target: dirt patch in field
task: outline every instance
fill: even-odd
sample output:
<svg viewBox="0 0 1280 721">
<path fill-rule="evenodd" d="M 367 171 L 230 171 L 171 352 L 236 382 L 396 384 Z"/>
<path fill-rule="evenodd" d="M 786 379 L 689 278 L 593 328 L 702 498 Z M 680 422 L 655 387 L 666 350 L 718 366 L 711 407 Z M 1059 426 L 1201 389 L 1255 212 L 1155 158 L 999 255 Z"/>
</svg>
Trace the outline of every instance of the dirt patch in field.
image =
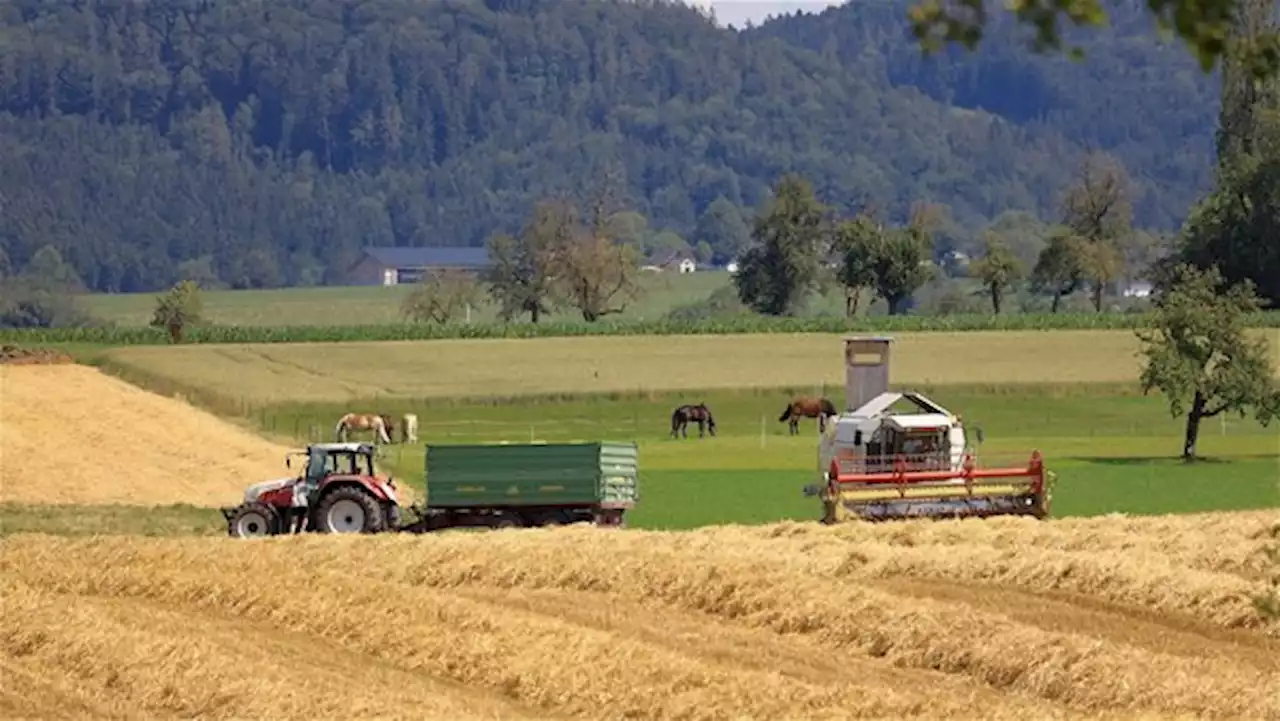
<svg viewBox="0 0 1280 721">
<path fill-rule="evenodd" d="M 72 363 L 73 359 L 63 352 L 47 348 L 24 348 L 7 344 L 0 347 L 0 364 L 7 365 L 39 365 Z"/>
<path fill-rule="evenodd" d="M 93 368 L 73 364 L 0 366 L 0 501 L 36 503 L 118 503 L 148 505 L 178 503 L 208 506 L 236 504 L 247 484 L 289 474 L 282 461 L 287 449 L 178 400 L 147 392 Z"/>
</svg>

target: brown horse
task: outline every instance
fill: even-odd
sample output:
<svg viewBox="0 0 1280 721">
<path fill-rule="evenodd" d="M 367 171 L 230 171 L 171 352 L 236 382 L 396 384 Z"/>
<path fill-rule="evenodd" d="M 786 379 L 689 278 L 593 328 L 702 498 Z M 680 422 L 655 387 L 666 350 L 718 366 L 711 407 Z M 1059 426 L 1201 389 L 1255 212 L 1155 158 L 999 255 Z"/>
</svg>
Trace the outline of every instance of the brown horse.
<svg viewBox="0 0 1280 721">
<path fill-rule="evenodd" d="M 696 405 L 682 405 L 674 410 L 671 419 L 671 437 L 687 437 L 687 425 L 691 420 L 699 425 L 699 437 L 704 437 L 704 432 L 708 430 L 713 437 L 716 435 L 716 422 L 710 411 L 703 402 Z"/>
<path fill-rule="evenodd" d="M 825 431 L 827 416 L 839 415 L 832 401 L 825 398 L 818 398 L 807 396 L 802 396 L 793 399 L 779 418 L 780 422 L 789 420 L 789 429 L 791 436 L 799 433 L 799 422 L 801 418 L 817 418 L 820 432 Z"/>
<path fill-rule="evenodd" d="M 389 416 L 376 414 L 348 413 L 340 418 L 335 428 L 335 433 L 337 440 L 346 442 L 350 430 L 367 431 L 372 430 L 375 434 L 375 440 L 380 440 L 384 443 L 392 443 L 391 433 L 394 429 L 394 424 Z"/>
</svg>

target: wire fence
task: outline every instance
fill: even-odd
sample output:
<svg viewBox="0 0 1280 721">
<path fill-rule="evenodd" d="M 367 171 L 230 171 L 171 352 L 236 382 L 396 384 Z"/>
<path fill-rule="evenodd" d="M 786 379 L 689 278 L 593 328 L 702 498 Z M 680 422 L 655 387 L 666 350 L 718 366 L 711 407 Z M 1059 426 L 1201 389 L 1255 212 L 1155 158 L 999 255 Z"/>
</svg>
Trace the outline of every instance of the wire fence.
<svg viewBox="0 0 1280 721">
<path fill-rule="evenodd" d="M 488 441 L 526 442 L 600 439 L 605 438 L 654 440 L 671 437 L 670 414 L 655 414 L 652 408 L 618 407 L 603 406 L 590 415 L 565 416 L 551 413 L 543 419 L 487 417 L 474 417 L 474 412 L 462 407 L 440 415 L 417 413 L 417 442 Z M 1055 413 L 1051 408 L 1016 418 L 996 419 L 1003 432 L 993 434 L 982 418 L 963 418 L 970 441 L 982 446 L 978 436 L 980 429 L 988 440 L 999 437 L 1044 437 L 1094 439 L 1124 437 L 1169 437 L 1182 431 L 1183 419 L 1102 419 L 1083 423 L 1076 413 Z M 310 442 L 336 440 L 336 426 L 302 414 L 261 409 L 249 414 L 258 428 L 272 435 Z M 778 420 L 779 411 L 717 415 L 717 435 L 756 438 L 761 448 L 790 436 L 787 422 Z M 1258 426 L 1249 419 L 1228 418 L 1225 414 L 1201 423 L 1200 438 L 1258 434 Z M 817 438 L 821 433 L 816 419 L 802 418 L 797 435 Z M 692 421 L 680 432 L 682 438 L 698 438 L 700 428 Z M 403 443 L 401 416 L 393 416 L 395 423 L 393 443 Z M 351 431 L 350 438 L 374 440 L 372 432 Z M 1026 432 L 1028 427 L 1049 429 L 1045 432 Z"/>
</svg>

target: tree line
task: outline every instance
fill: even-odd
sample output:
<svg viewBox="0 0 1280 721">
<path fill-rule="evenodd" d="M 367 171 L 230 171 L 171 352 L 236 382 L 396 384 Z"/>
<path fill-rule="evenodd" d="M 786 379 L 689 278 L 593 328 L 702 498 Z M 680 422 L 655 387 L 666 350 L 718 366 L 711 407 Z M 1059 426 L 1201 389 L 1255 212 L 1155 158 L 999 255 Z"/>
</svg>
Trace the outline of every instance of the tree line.
<svg viewBox="0 0 1280 721">
<path fill-rule="evenodd" d="M 998 26 L 981 54 L 943 64 L 913 60 L 919 49 L 903 37 L 910 0 L 852 4 L 821 16 L 781 19 L 741 31 L 718 28 L 699 10 L 673 2 L 323 0 L 260 4 L 244 0 L 146 0 L 128 3 L 50 3 L 22 0 L 0 6 L 0 265 L 20 275 L 45 247 L 55 251 L 88 291 L 152 291 L 194 277 L 205 287 L 252 288 L 339 283 L 364 246 L 480 245 L 495 233 L 517 234 L 538 201 L 587 186 L 607 167 L 621 168 L 620 192 L 658 248 L 687 249 L 720 264 L 742 253 L 749 225 L 782 170 L 799 172 L 845 215 L 873 205 L 894 223 L 905 223 L 919 199 L 948 208 L 947 219 L 934 235 L 938 250 L 979 251 L 978 231 L 1008 211 L 1050 218 L 1074 162 L 1088 143 L 1101 143 L 1134 170 L 1134 223 L 1148 229 L 1174 229 L 1208 180 L 1212 81 L 1141 33 L 1130 9 L 1115 10 L 1116 27 L 1090 41 L 1090 64 L 1083 68 L 1031 56 Z"/>
<path fill-rule="evenodd" d="M 811 183 L 797 174 L 789 174 L 778 182 L 770 209 L 756 218 L 753 230 L 754 243 L 744 255 L 735 282 L 741 300 L 757 312 L 775 315 L 796 314 L 807 294 L 821 285 L 825 276 L 838 282 L 846 294 L 846 314 L 856 315 L 863 292 L 886 300 L 891 314 L 902 313 L 914 292 L 942 270 L 937 261 L 936 233 L 946 216 L 946 207 L 917 202 L 907 223 L 894 225 L 877 216 L 875 209 L 844 218 L 816 197 Z M 1143 278 L 1161 256 L 1158 251 L 1135 254 L 1154 241 L 1148 233 L 1136 232 L 1132 225 L 1131 184 L 1122 163 L 1106 153 L 1086 155 L 1062 200 L 1059 223 L 1041 229 L 1039 244 L 1030 248 L 1034 262 L 1029 266 L 1010 246 L 1017 243 L 1024 256 L 1034 239 L 1024 235 L 1010 243 L 997 228 L 985 228 L 981 253 L 962 272 L 981 281 L 995 313 L 1001 313 L 1003 297 L 1015 283 L 1026 277 L 1033 292 L 1052 296 L 1052 312 L 1058 312 L 1061 298 L 1087 286 L 1096 312 L 1103 312 L 1103 297 L 1123 275 Z M 1143 256 L 1130 264 L 1125 257 Z"/>
</svg>

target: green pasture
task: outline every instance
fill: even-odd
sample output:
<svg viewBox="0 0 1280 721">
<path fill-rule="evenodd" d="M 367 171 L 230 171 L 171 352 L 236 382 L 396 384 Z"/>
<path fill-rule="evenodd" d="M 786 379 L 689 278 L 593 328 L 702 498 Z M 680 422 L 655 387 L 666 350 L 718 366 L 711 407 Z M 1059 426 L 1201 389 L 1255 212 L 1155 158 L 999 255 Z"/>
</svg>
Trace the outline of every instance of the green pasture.
<svg viewBox="0 0 1280 721">
<path fill-rule="evenodd" d="M 419 444 L 385 446 L 387 468 L 422 490 L 424 443 L 558 441 L 608 439 L 638 441 L 641 453 L 642 499 L 629 521 L 634 527 L 674 529 L 724 523 L 750 523 L 817 518 L 819 502 L 802 494 L 803 485 L 814 482 L 817 464 L 817 432 L 814 420 L 803 420 L 800 436 L 791 437 L 777 419 L 789 396 L 788 392 L 759 390 L 604 397 L 556 402 L 519 402 L 479 404 L 399 400 L 378 405 L 379 412 L 419 414 Z M 1217 418 L 1202 427 L 1200 449 L 1206 460 L 1189 466 L 1178 461 L 1183 423 L 1170 417 L 1160 397 L 1143 397 L 1133 386 L 1041 386 L 1011 392 L 990 388 L 939 387 L 924 390 L 930 397 L 964 417 L 967 427 L 984 429 L 978 460 L 984 465 L 1025 465 L 1032 450 L 1041 450 L 1058 479 L 1054 497 L 1054 516 L 1085 516 L 1117 512 L 1139 514 L 1280 507 L 1280 429 L 1233 417 Z M 265 408 L 256 417 L 263 430 L 299 438 L 327 439 L 344 406 L 306 404 Z M 718 436 L 699 439 L 694 425 L 687 440 L 669 438 L 669 414 L 678 403 L 705 401 L 717 417 Z"/>
</svg>

